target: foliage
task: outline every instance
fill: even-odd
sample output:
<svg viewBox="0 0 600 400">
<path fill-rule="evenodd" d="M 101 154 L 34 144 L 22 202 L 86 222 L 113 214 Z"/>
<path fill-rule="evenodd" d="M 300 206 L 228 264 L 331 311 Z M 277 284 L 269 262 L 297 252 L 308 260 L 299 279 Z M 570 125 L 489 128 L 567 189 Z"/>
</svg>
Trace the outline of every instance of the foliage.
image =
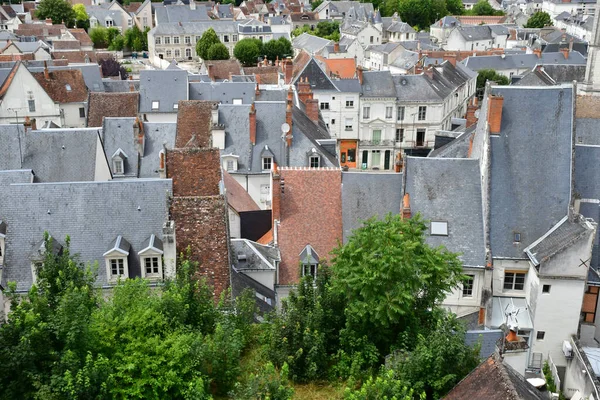
<svg viewBox="0 0 600 400">
<path fill-rule="evenodd" d="M 227 47 L 223 44 L 221 43 L 216 43 L 212 45 L 211 45 L 207 52 L 207 60 L 228 60 L 229 58 L 229 51 Z"/>
<path fill-rule="evenodd" d="M 119 34 L 120 35 L 115 36 L 111 42 L 108 48 L 108 50 L 113 51 L 122 51 L 125 46 L 125 38 L 124 36 Z"/>
<path fill-rule="evenodd" d="M 409 219 L 402 219 L 400 215 L 387 215 L 384 220 L 372 219 L 364 222 L 363 226 L 354 232 L 347 243 L 333 251 L 333 289 L 347 298 L 346 310 L 347 328 L 353 331 L 352 337 L 360 338 L 366 335 L 382 354 L 387 354 L 393 346 L 400 344 L 401 334 L 414 333 L 426 328 L 432 320 L 432 311 L 462 279 L 462 266 L 456 254 L 450 252 L 443 247 L 433 248 L 426 244 L 424 234 L 427 228 L 419 214 Z M 416 336 L 408 334 L 409 338 Z"/>
<path fill-rule="evenodd" d="M 118 29 L 113 27 L 108 28 L 102 27 L 94 27 L 89 32 L 89 36 L 93 43 L 95 48 L 107 48 L 113 50 L 121 50 L 123 47 L 125 42 L 123 37 L 120 33 Z M 117 43 L 112 43 L 116 40 Z M 120 48 L 114 48 L 120 46 Z"/>
<path fill-rule="evenodd" d="M 459 15 L 463 14 L 465 10 L 464 7 L 462 0 L 446 0 L 446 7 L 448 11 L 449 15 Z"/>
<path fill-rule="evenodd" d="M 119 76 L 123 80 L 128 79 L 128 74 L 125 68 L 118 62 L 112 58 L 107 58 L 109 59 L 104 59 L 99 62 L 102 72 L 103 77 Z"/>
<path fill-rule="evenodd" d="M 390 370 L 384 370 L 376 378 L 369 377 L 365 383 L 357 390 L 346 389 L 344 396 L 344 400 L 377 400 L 381 399 L 398 400 L 412 400 L 416 398 L 413 390 L 408 388 L 405 383 L 395 377 L 394 371 Z M 417 397 L 424 400 L 426 396 L 422 395 Z"/>
<path fill-rule="evenodd" d="M 246 384 L 237 384 L 235 390 L 231 393 L 231 397 L 240 400 L 291 400 L 295 390 L 290 385 L 288 378 L 289 370 L 287 363 L 284 363 L 280 371 L 277 371 L 272 363 L 268 362 L 260 371 L 258 374 L 251 374 Z"/>
<path fill-rule="evenodd" d="M 124 45 L 129 49 L 136 52 L 141 51 L 147 51 L 148 49 L 147 39 L 148 27 L 142 32 L 137 26 L 133 26 L 133 27 L 126 30 L 124 36 L 125 40 Z"/>
<path fill-rule="evenodd" d="M 479 0 L 467 14 L 469 15 L 484 16 L 500 16 L 505 14 L 500 10 L 496 10 L 489 4 L 488 0 Z"/>
<path fill-rule="evenodd" d="M 76 4 L 74 5 L 73 6 L 73 10 L 75 14 L 75 24 L 77 28 L 89 29 L 89 15 L 88 15 L 84 5 L 82 4 Z"/>
<path fill-rule="evenodd" d="M 409 352 L 401 352 L 396 368 L 401 380 L 405 382 L 410 382 L 412 388 L 418 392 L 425 392 L 429 398 L 441 398 L 447 393 L 466 375 L 479 364 L 479 346 L 472 348 L 465 345 L 464 340 L 466 331 L 462 323 L 453 315 L 439 315 L 434 329 L 429 334 L 419 334 L 416 348 Z"/>
<path fill-rule="evenodd" d="M 304 33 L 308 33 L 312 35 L 335 41 L 339 41 L 340 37 L 339 26 L 339 22 L 335 21 L 323 21 L 318 23 L 315 29 L 311 29 L 310 26 L 306 25 L 299 27 L 292 31 L 292 36 L 295 37 L 300 35 Z"/>
<path fill-rule="evenodd" d="M 486 82 L 490 81 L 494 82 L 499 85 L 509 85 L 510 81 L 506 76 L 498 74 L 495 70 L 491 69 L 484 69 L 478 71 L 478 75 L 476 84 L 477 94 L 478 92 L 481 98 L 485 89 Z"/>
<path fill-rule="evenodd" d="M 264 44 L 263 48 L 263 52 L 267 59 L 274 62 L 277 58 L 281 60 L 293 56 L 293 50 L 291 42 L 284 37 L 277 39 L 271 40 Z"/>
<path fill-rule="evenodd" d="M 311 7 L 313 11 L 323 3 L 323 0 L 316 0 L 311 2 Z"/>
<path fill-rule="evenodd" d="M 198 56 L 203 60 L 209 59 L 209 55 L 208 52 L 211 46 L 215 44 L 220 43 L 220 41 L 216 33 L 213 28 L 210 28 L 204 32 L 201 38 L 197 41 L 196 46 L 196 51 Z"/>
<path fill-rule="evenodd" d="M 234 56 L 242 65 L 247 67 L 256 65 L 259 57 L 263 55 L 263 43 L 259 39 L 251 38 L 246 38 L 239 41 L 236 45 L 234 49 Z"/>
<path fill-rule="evenodd" d="M 524 27 L 527 28 L 542 28 L 547 26 L 551 26 L 553 25 L 551 17 L 547 12 L 539 11 L 531 16 Z"/>
<path fill-rule="evenodd" d="M 74 27 L 76 15 L 70 3 L 66 0 L 41 0 L 36 7 L 36 17 L 42 20 L 50 18 L 54 24 L 64 23 L 69 28 Z"/>
<path fill-rule="evenodd" d="M 397 10 L 396 10 L 403 21 L 416 28 L 416 30 L 428 29 L 431 24 L 437 20 L 449 14 L 448 8 L 446 4 L 446 0 L 398 0 Z"/>
</svg>

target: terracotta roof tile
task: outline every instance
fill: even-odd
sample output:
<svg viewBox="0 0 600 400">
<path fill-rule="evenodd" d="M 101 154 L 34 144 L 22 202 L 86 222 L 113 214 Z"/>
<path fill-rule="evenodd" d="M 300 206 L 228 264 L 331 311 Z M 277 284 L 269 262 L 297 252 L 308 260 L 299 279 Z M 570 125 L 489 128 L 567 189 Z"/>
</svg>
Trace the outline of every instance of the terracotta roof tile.
<svg viewBox="0 0 600 400">
<path fill-rule="evenodd" d="M 354 58 L 346 58 L 342 59 L 324 59 L 328 74 L 333 74 L 342 79 L 347 79 L 354 78 L 356 71 L 356 64 Z"/>
<path fill-rule="evenodd" d="M 260 78 L 256 80 L 261 84 L 277 84 L 279 80 L 279 70 L 277 66 L 264 66 L 260 67 L 245 67 L 244 70 L 245 75 L 255 75 Z"/>
<path fill-rule="evenodd" d="M 54 50 L 80 50 L 81 45 L 79 41 L 77 40 L 57 40 L 53 41 L 53 46 Z"/>
<path fill-rule="evenodd" d="M 278 230 L 278 241 L 282 258 L 279 277 L 281 285 L 296 284 L 299 280 L 299 255 L 309 243 L 317 253 L 321 261 L 329 258 L 330 253 L 342 240 L 341 183 L 341 171 L 337 169 L 291 169 L 281 168 L 280 173 L 281 179 L 285 179 L 285 191 L 280 200 L 280 224 Z"/>
<path fill-rule="evenodd" d="M 299 53 L 293 61 L 293 75 L 294 79 L 298 76 L 311 59 L 311 55 L 306 52 L 306 51 L 303 50 L 299 52 Z"/>
<path fill-rule="evenodd" d="M 92 46 L 93 44 L 92 40 L 84 29 L 74 28 L 76 29 L 69 29 L 69 32 L 80 42 L 81 46 Z"/>
<path fill-rule="evenodd" d="M 223 171 L 223 179 L 226 190 L 226 197 L 229 205 L 238 213 L 248 211 L 257 211 L 261 209 L 258 206 L 248 193 L 227 171 Z"/>
<path fill-rule="evenodd" d="M 88 91 L 81 70 L 77 69 L 70 69 L 68 70 L 59 70 L 48 72 L 48 78 L 45 77 L 45 72 L 33 73 L 32 74 L 38 82 L 52 99 L 54 101 L 59 103 L 82 102 L 86 102 Z"/>
<path fill-rule="evenodd" d="M 70 63 L 86 63 L 86 54 L 89 58 L 89 62 L 94 63 L 97 61 L 96 53 L 93 51 L 52 51 L 52 59 L 66 59 Z"/>
<path fill-rule="evenodd" d="M 211 79 L 216 80 L 220 80 L 229 79 L 231 75 L 241 75 L 241 67 L 238 61 L 230 59 L 232 60 L 206 60 L 207 70 L 209 75 Z"/>
<path fill-rule="evenodd" d="M 138 117 L 139 92 L 129 92 L 125 93 L 121 92 L 108 93 L 102 92 L 92 92 L 89 97 L 88 108 L 89 108 L 88 119 L 88 127 L 99 127 L 103 126 L 103 117 Z"/>
<path fill-rule="evenodd" d="M 265 245 L 271 244 L 273 241 L 273 230 L 271 229 L 266 233 L 263 236 L 257 240 L 257 243 Z"/>
</svg>

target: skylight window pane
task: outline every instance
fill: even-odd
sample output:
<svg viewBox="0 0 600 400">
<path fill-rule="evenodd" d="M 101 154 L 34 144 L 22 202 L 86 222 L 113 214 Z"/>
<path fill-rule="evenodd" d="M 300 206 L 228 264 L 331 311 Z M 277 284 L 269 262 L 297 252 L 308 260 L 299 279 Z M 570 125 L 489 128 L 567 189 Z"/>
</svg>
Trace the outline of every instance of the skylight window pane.
<svg viewBox="0 0 600 400">
<path fill-rule="evenodd" d="M 448 234 L 448 229 L 447 222 L 436 221 L 432 221 L 431 223 L 430 230 L 430 234 L 432 235 L 436 235 L 447 236 Z"/>
</svg>

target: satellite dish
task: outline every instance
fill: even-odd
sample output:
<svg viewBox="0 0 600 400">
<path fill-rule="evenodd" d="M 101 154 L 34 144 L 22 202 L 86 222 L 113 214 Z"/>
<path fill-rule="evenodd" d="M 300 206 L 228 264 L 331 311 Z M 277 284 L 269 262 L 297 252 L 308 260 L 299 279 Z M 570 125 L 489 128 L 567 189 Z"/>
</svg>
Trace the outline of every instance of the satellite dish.
<svg viewBox="0 0 600 400">
<path fill-rule="evenodd" d="M 288 123 L 284 123 L 283 125 L 282 123 L 281 129 L 283 133 L 288 133 L 290 130 L 290 125 Z"/>
</svg>

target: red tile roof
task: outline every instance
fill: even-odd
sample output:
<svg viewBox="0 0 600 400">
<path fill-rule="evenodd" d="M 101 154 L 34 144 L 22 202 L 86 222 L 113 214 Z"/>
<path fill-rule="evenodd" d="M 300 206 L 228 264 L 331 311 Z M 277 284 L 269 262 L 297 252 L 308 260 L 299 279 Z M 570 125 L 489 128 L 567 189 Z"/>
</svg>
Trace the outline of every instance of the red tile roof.
<svg viewBox="0 0 600 400">
<path fill-rule="evenodd" d="M 279 68 L 276 66 L 261 66 L 257 67 L 244 67 L 244 71 L 245 75 L 254 75 L 258 77 L 257 82 L 260 84 L 277 84 L 279 80 Z"/>
<path fill-rule="evenodd" d="M 99 127 L 103 126 L 103 117 L 138 117 L 139 92 L 129 92 L 125 93 L 119 92 L 110 93 L 100 92 L 92 92 L 89 97 L 88 110 L 89 108 L 88 119 L 88 127 Z"/>
<path fill-rule="evenodd" d="M 48 72 L 48 77 L 47 79 L 44 72 L 32 73 L 34 77 L 52 99 L 54 101 L 59 103 L 84 102 L 87 100 L 88 94 L 87 88 L 81 70 L 75 69 L 69 70 L 58 70 Z"/>
<path fill-rule="evenodd" d="M 341 59 L 323 59 L 326 66 L 326 72 L 331 76 L 332 74 L 342 79 L 347 79 L 354 78 L 356 73 L 356 63 L 354 58 L 345 58 Z"/>
<path fill-rule="evenodd" d="M 76 28 L 72 29 L 69 29 L 69 32 L 80 42 L 81 46 L 92 46 L 93 44 L 92 40 L 84 29 Z"/>
<path fill-rule="evenodd" d="M 230 75 L 241 75 L 241 67 L 240 63 L 236 60 L 231 59 L 229 60 L 207 60 L 206 62 L 207 70 L 208 74 L 212 80 L 217 80 L 230 79 Z"/>
<path fill-rule="evenodd" d="M 223 171 L 223 179 L 226 192 L 226 197 L 229 205 L 238 213 L 248 211 L 257 211 L 261 209 L 258 206 L 248 193 L 227 171 Z"/>
<path fill-rule="evenodd" d="M 285 285 L 298 283 L 300 277 L 299 272 L 299 255 L 306 246 L 310 244 L 317 253 L 321 261 L 329 259 L 330 253 L 342 240 L 341 183 L 341 171 L 337 169 L 293 169 L 281 168 L 280 173 L 281 179 L 285 181 L 285 191 L 280 200 L 280 223 L 277 234 L 282 260 L 280 266 L 279 283 Z"/>
<path fill-rule="evenodd" d="M 97 61 L 96 53 L 93 51 L 70 51 L 52 51 L 51 55 L 53 59 L 66 59 L 70 63 L 86 63 L 86 54 L 89 58 L 89 62 L 94 63 Z"/>
</svg>

